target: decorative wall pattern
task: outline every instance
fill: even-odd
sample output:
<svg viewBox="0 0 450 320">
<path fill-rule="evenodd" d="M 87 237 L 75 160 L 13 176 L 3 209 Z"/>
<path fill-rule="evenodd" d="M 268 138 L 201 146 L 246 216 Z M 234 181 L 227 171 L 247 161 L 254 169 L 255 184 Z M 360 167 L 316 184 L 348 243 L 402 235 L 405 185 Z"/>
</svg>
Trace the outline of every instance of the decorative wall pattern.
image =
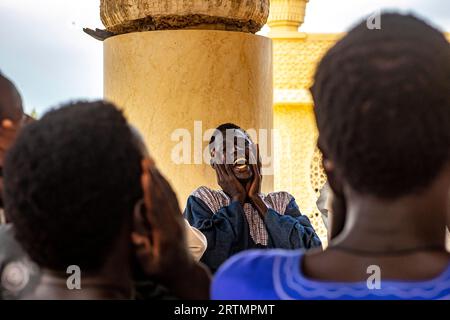
<svg viewBox="0 0 450 320">
<path fill-rule="evenodd" d="M 318 233 L 322 241 L 326 243 L 327 235 L 327 231 L 317 208 L 316 203 L 319 193 L 318 192 L 325 182 L 326 178 L 321 169 L 321 156 L 316 147 L 317 131 L 314 120 L 312 105 L 300 105 L 293 104 L 289 105 L 275 105 L 274 110 L 274 127 L 276 130 L 274 145 L 275 163 L 275 169 L 274 184 L 275 190 L 284 190 L 290 192 L 295 198 L 301 212 L 309 217 L 314 227 Z"/>
<path fill-rule="evenodd" d="M 309 93 L 309 89 L 312 84 L 313 76 L 317 65 L 323 55 L 339 38 L 340 34 L 332 35 L 307 35 L 299 33 L 294 33 L 298 37 L 284 38 L 273 38 L 274 70 L 274 88 L 278 94 L 284 92 L 286 93 L 299 92 L 299 97 L 306 100 L 290 100 L 291 103 L 308 102 L 312 102 Z M 281 100 L 283 96 L 275 96 L 275 103 Z"/>
<path fill-rule="evenodd" d="M 324 53 L 338 40 L 341 35 L 307 35 L 296 32 L 280 36 L 272 35 L 274 55 L 274 127 L 276 131 L 274 146 L 275 153 L 275 171 L 274 182 L 275 190 L 285 190 L 291 192 L 296 199 L 301 211 L 309 217 L 324 244 L 327 242 L 327 231 L 316 204 L 320 190 L 326 181 L 326 177 L 322 169 L 320 151 L 316 148 L 317 132 L 313 111 L 313 104 L 309 90 L 316 67 Z"/>
</svg>

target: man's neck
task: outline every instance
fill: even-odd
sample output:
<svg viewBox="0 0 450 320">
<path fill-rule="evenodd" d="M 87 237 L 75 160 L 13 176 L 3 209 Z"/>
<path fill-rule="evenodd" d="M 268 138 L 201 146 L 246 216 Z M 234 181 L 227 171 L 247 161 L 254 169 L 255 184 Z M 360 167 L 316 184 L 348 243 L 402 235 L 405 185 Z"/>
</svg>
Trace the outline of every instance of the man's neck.
<svg viewBox="0 0 450 320">
<path fill-rule="evenodd" d="M 446 201 L 445 192 L 431 194 L 427 191 L 420 195 L 412 195 L 393 200 L 383 200 L 373 197 L 352 194 L 348 204 L 344 230 L 329 244 L 376 251 L 390 251 L 441 245 L 445 249 Z"/>
</svg>

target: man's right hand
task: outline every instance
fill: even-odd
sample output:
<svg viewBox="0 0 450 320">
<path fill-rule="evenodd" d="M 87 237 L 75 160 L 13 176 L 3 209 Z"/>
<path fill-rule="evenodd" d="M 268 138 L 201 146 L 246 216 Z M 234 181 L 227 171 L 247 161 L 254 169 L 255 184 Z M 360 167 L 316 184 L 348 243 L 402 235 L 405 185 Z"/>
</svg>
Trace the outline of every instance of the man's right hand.
<svg viewBox="0 0 450 320">
<path fill-rule="evenodd" d="M 214 168 L 216 172 L 218 183 L 224 192 L 234 201 L 238 201 L 243 205 L 247 196 L 245 189 L 239 181 L 234 174 L 232 170 L 231 165 L 227 164 L 213 164 Z"/>
</svg>

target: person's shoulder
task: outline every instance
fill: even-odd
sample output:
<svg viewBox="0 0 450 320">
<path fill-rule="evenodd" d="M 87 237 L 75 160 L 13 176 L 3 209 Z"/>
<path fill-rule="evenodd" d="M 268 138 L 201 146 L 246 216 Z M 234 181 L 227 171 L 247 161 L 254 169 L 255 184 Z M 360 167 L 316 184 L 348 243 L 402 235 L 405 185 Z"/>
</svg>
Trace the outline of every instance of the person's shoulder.
<svg viewBox="0 0 450 320">
<path fill-rule="evenodd" d="M 279 197 L 294 198 L 293 195 L 286 191 L 273 191 L 275 192 L 271 192 L 266 195 L 268 196 L 275 197 Z"/>
<path fill-rule="evenodd" d="M 204 199 L 208 199 L 213 197 L 217 197 L 220 192 L 221 191 L 211 189 L 211 188 L 204 186 L 200 186 L 200 187 L 196 189 L 192 192 L 190 196 L 193 197 L 195 197 L 203 200 Z"/>
<path fill-rule="evenodd" d="M 10 233 L 12 230 L 13 229 L 12 224 L 7 223 L 5 224 L 0 224 L 0 232 L 3 234 Z"/>
<path fill-rule="evenodd" d="M 20 258 L 26 255 L 22 247 L 19 242 L 15 238 L 14 231 L 14 227 L 10 224 L 4 224 L 0 226 L 0 269 L 3 264 L 9 261 Z"/>
<path fill-rule="evenodd" d="M 10 224 L 4 224 L 0 225 L 0 248 L 2 248 L 2 251 L 7 250 L 12 247 L 18 247 L 18 245 L 15 239 L 13 226 Z"/>
<path fill-rule="evenodd" d="M 225 262 L 219 269 L 214 278 L 212 286 L 212 299 L 275 299 L 276 297 L 273 285 L 273 275 L 274 263 L 280 259 L 290 259 L 295 256 L 296 257 L 302 254 L 301 251 L 293 250 L 271 249 L 273 250 L 249 250 L 235 255 Z"/>
<path fill-rule="evenodd" d="M 205 186 L 201 186 L 192 192 L 188 200 L 194 202 L 199 203 L 204 206 L 206 205 L 214 214 L 221 208 L 225 206 L 229 205 L 229 199 L 223 191 L 210 189 L 210 188 Z"/>
<path fill-rule="evenodd" d="M 276 211 L 281 214 L 283 214 L 286 210 L 289 204 L 295 203 L 295 199 L 294 196 L 289 193 L 285 191 L 276 191 L 278 192 L 274 192 L 268 193 L 265 197 L 265 201 L 268 202 L 269 206 Z"/>
<path fill-rule="evenodd" d="M 273 199 L 277 201 L 288 202 L 288 203 L 292 200 L 294 199 L 295 200 L 294 196 L 288 192 L 284 191 L 275 191 L 277 192 L 272 192 L 267 194 L 266 197 L 267 198 Z"/>
</svg>

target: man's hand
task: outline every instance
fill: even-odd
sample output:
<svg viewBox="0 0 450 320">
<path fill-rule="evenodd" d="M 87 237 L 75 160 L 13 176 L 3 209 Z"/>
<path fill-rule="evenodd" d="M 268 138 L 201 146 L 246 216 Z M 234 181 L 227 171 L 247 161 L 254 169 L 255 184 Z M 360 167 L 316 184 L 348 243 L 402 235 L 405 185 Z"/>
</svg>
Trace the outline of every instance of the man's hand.
<svg viewBox="0 0 450 320">
<path fill-rule="evenodd" d="M 210 276 L 207 270 L 201 265 L 195 262 L 188 250 L 185 231 L 185 225 L 176 196 L 169 184 L 149 160 L 144 160 L 142 165 L 143 171 L 141 179 L 144 197 L 142 206 L 135 210 L 134 229 L 131 238 L 135 248 L 135 254 L 144 273 L 148 276 L 156 278 L 174 294 L 181 299 L 207 299 L 209 295 Z"/>
<path fill-rule="evenodd" d="M 264 218 L 266 214 L 268 209 L 266 205 L 260 196 L 261 188 L 262 176 L 260 172 L 261 165 L 259 151 L 259 147 L 257 144 L 256 149 L 256 156 L 254 151 L 250 153 L 251 159 L 250 164 L 252 168 L 253 174 L 252 180 L 248 183 L 247 188 L 247 193 L 248 197 L 252 203 L 256 208 L 261 217 Z"/>
<path fill-rule="evenodd" d="M 243 205 L 245 201 L 246 197 L 246 191 L 234 174 L 232 170 L 231 165 L 227 164 L 212 164 L 216 172 L 218 183 L 225 193 L 234 201 L 238 201 Z"/>
</svg>

